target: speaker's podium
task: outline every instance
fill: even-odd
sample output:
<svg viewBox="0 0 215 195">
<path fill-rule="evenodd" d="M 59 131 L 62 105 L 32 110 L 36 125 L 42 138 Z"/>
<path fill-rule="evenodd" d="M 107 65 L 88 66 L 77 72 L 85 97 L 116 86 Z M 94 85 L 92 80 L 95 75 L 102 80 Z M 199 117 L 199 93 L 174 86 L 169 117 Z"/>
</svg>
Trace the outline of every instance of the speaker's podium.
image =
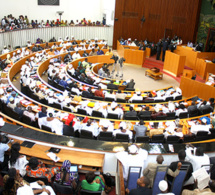
<svg viewBox="0 0 215 195">
<path fill-rule="evenodd" d="M 173 53 L 169 51 L 166 51 L 164 65 L 163 70 L 167 72 L 172 75 L 177 77 L 181 75 L 183 72 L 184 67 L 186 58 L 185 56 L 181 56 L 177 54 Z"/>
</svg>

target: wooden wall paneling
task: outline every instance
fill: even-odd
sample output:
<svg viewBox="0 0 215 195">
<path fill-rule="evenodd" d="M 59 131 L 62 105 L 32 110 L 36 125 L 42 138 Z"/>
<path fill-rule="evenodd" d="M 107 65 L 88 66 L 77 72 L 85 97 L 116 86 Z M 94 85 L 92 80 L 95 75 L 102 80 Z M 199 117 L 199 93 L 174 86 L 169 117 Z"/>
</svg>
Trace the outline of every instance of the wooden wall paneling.
<svg viewBox="0 0 215 195">
<path fill-rule="evenodd" d="M 188 40 L 195 41 L 196 33 L 196 26 L 198 26 L 199 10 L 201 4 L 201 0 L 161 0 L 116 0 L 115 17 L 119 21 L 115 21 L 114 28 L 113 48 L 116 49 L 116 40 L 120 38 L 121 36 L 125 39 L 130 38 L 134 39 L 136 38 L 139 40 L 147 38 L 151 41 L 158 42 L 159 38 L 163 38 L 164 36 L 165 29 L 170 29 L 175 34 L 182 37 L 183 41 L 187 42 Z M 141 18 L 144 16 L 145 18 L 145 22 L 141 22 Z"/>
</svg>

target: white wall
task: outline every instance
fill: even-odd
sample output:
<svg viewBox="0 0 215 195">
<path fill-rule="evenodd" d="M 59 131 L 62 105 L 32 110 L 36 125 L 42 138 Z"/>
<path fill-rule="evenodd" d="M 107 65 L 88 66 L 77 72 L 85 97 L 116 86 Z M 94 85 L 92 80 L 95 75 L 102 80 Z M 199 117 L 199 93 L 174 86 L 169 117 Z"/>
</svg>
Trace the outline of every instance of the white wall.
<svg viewBox="0 0 215 195">
<path fill-rule="evenodd" d="M 113 20 L 111 20 L 111 14 L 115 8 L 115 0 L 60 0 L 60 6 L 37 6 L 37 0 L 6 0 L 0 7 L 0 18 L 6 15 L 12 14 L 14 17 L 18 17 L 20 15 L 27 15 L 30 20 L 34 19 L 41 20 L 55 20 L 59 18 L 59 15 L 55 13 L 58 11 L 64 11 L 64 14 L 62 16 L 62 20 L 69 20 L 67 21 L 74 20 L 72 21 L 79 20 L 83 19 L 84 17 L 88 20 L 95 21 L 97 20 L 102 21 L 104 11 L 108 18 L 107 17 L 108 24 L 113 24 Z"/>
</svg>

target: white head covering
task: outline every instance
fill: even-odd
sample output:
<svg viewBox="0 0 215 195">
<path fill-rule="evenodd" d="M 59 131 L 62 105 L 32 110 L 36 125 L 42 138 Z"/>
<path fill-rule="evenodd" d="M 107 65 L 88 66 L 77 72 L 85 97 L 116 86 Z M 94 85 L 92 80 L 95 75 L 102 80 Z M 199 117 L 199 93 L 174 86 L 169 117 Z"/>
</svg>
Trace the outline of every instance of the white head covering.
<svg viewBox="0 0 215 195">
<path fill-rule="evenodd" d="M 159 183 L 159 189 L 163 192 L 167 190 L 168 189 L 168 185 L 166 181 L 165 180 L 161 180 Z"/>
<path fill-rule="evenodd" d="M 119 126 L 119 127 L 123 127 L 121 128 L 126 129 L 126 123 L 125 122 L 121 122 Z"/>
<path fill-rule="evenodd" d="M 128 149 L 129 153 L 134 154 L 138 153 L 138 149 L 136 145 L 132 144 L 134 145 L 129 146 Z"/>
<path fill-rule="evenodd" d="M 203 123 L 207 123 L 207 121 L 204 117 L 202 120 Z"/>
</svg>

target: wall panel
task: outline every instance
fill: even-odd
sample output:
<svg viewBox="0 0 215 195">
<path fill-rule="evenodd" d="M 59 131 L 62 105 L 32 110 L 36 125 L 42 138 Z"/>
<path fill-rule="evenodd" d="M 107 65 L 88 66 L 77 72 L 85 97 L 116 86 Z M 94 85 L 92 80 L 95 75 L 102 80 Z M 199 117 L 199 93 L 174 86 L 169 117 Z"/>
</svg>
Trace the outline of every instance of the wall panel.
<svg viewBox="0 0 215 195">
<path fill-rule="evenodd" d="M 194 41 L 196 36 L 196 25 L 198 24 L 199 12 L 199 8 L 201 5 L 201 0 L 161 0 L 116 0 L 115 14 L 115 18 L 119 19 L 115 21 L 114 32 L 114 40 L 113 45 L 116 49 L 116 40 L 120 38 L 121 36 L 126 39 L 130 37 L 133 39 L 137 38 L 139 40 L 143 39 L 148 38 L 148 40 L 157 42 L 161 38 L 163 37 L 166 28 L 172 30 L 172 35 L 176 34 L 182 37 L 183 41 L 186 42 L 190 40 Z M 143 15 L 145 18 L 145 22 L 140 22 Z"/>
</svg>

